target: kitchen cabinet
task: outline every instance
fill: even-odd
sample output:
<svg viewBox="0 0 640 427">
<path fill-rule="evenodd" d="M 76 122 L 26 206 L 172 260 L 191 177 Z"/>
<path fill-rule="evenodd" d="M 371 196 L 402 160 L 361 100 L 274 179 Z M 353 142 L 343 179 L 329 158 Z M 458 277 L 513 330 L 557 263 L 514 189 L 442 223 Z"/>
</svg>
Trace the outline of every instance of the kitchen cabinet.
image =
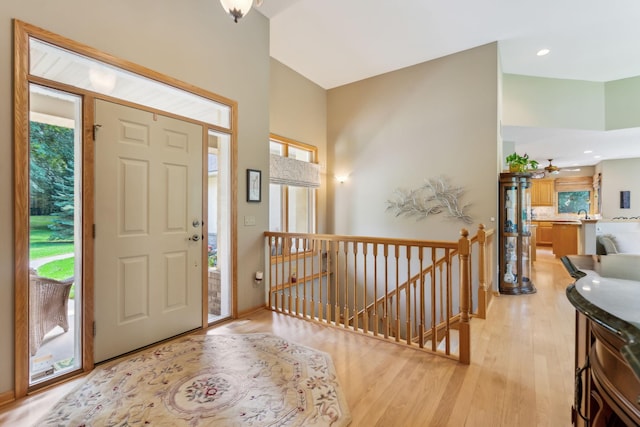
<svg viewBox="0 0 640 427">
<path fill-rule="evenodd" d="M 560 258 L 566 255 L 574 255 L 578 254 L 578 237 L 581 224 L 579 223 L 560 223 L 554 222 L 552 228 L 552 246 L 553 252 L 556 258 Z"/>
<path fill-rule="evenodd" d="M 531 280 L 531 222 L 530 215 L 531 211 L 530 198 L 531 174 L 527 173 L 501 173 L 500 177 L 499 190 L 500 198 L 499 223 L 500 227 L 499 238 L 499 292 L 505 294 L 514 295 L 535 293 L 536 290 Z"/>
<path fill-rule="evenodd" d="M 548 221 L 534 221 L 533 223 L 537 225 L 536 230 L 536 242 L 537 246 L 552 246 L 552 227 L 553 223 Z"/>
<path fill-rule="evenodd" d="M 550 179 L 532 179 L 531 196 L 531 206 L 554 206 L 554 197 L 555 193 L 554 186 L 554 180 Z"/>
</svg>

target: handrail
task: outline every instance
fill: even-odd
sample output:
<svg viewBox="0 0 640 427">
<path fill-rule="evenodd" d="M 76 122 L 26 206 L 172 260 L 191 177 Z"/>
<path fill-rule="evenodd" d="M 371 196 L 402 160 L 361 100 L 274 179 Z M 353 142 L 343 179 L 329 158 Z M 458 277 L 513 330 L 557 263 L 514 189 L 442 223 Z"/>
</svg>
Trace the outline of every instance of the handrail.
<svg viewBox="0 0 640 427">
<path fill-rule="evenodd" d="M 266 304 L 269 309 L 292 316 L 350 330 L 381 339 L 444 355 L 468 364 L 470 360 L 470 319 L 472 315 L 480 317 L 486 315 L 486 294 L 492 284 L 493 268 L 486 253 L 494 233 L 480 225 L 477 235 L 471 236 L 463 228 L 459 241 L 433 241 L 319 234 L 265 232 Z M 472 289 L 472 266 L 479 275 L 477 286 Z M 452 325 L 458 330 L 459 341 L 456 346 L 451 335 Z M 472 249 L 479 248 L 478 257 L 471 257 Z M 474 299 L 475 291 L 478 295 L 476 314 Z"/>
</svg>

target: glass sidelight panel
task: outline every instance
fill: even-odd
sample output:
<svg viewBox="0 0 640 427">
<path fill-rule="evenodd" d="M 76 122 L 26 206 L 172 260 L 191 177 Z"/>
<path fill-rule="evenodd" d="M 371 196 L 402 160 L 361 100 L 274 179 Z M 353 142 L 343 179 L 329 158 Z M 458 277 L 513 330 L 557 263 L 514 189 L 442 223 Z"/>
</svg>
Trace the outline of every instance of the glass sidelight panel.
<svg viewBox="0 0 640 427">
<path fill-rule="evenodd" d="M 82 101 L 81 97 L 37 85 L 30 84 L 29 174 L 30 178 L 29 283 L 29 385 L 35 384 L 81 368 L 81 300 L 82 288 L 81 273 L 82 235 L 81 188 L 82 118 L 81 113 Z"/>
<path fill-rule="evenodd" d="M 230 145 L 231 139 L 229 134 L 210 131 L 208 141 L 208 177 L 207 181 L 208 203 L 207 241 L 208 245 L 208 322 L 212 323 L 230 317 L 231 313 L 231 251 L 230 247 L 231 237 L 231 208 Z"/>
</svg>

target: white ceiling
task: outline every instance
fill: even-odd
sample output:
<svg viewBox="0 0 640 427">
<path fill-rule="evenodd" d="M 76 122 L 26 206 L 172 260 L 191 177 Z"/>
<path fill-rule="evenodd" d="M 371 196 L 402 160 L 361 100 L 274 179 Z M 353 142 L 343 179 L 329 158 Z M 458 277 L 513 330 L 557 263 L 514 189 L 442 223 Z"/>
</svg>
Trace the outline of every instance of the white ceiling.
<svg viewBox="0 0 640 427">
<path fill-rule="evenodd" d="M 510 0 L 265 0 L 259 11 L 270 19 L 270 55 L 327 90 L 332 88 L 499 40 L 503 73 L 603 82 L 640 75 L 640 0 L 540 0 L 536 1 Z M 543 159 L 553 157 L 559 166 L 592 165 L 603 159 L 619 158 L 621 150 L 628 157 L 640 157 L 640 144 L 627 142 L 638 140 L 639 131 L 594 132 L 545 129 L 514 128 L 503 131 L 503 137 L 513 138 L 518 152 L 527 150 L 532 158 Z M 601 159 L 585 158 L 580 141 L 586 140 L 600 147 Z M 552 52 L 543 58 L 535 55 L 540 48 L 549 48 Z"/>
</svg>

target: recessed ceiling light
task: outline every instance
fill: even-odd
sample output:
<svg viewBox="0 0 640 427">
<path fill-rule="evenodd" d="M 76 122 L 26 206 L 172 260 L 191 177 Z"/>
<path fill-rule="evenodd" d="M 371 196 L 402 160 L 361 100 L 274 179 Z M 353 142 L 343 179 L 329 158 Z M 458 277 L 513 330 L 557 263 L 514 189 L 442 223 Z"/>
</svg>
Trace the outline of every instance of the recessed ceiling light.
<svg viewBox="0 0 640 427">
<path fill-rule="evenodd" d="M 544 49 L 540 49 L 537 53 L 537 56 L 544 56 L 550 53 L 550 50 L 546 48 L 542 48 Z"/>
<path fill-rule="evenodd" d="M 597 159 L 603 157 L 600 155 L 596 155 L 593 157 Z"/>
<path fill-rule="evenodd" d="M 593 152 L 592 150 L 586 150 L 585 149 L 584 154 L 589 154 Z"/>
</svg>

